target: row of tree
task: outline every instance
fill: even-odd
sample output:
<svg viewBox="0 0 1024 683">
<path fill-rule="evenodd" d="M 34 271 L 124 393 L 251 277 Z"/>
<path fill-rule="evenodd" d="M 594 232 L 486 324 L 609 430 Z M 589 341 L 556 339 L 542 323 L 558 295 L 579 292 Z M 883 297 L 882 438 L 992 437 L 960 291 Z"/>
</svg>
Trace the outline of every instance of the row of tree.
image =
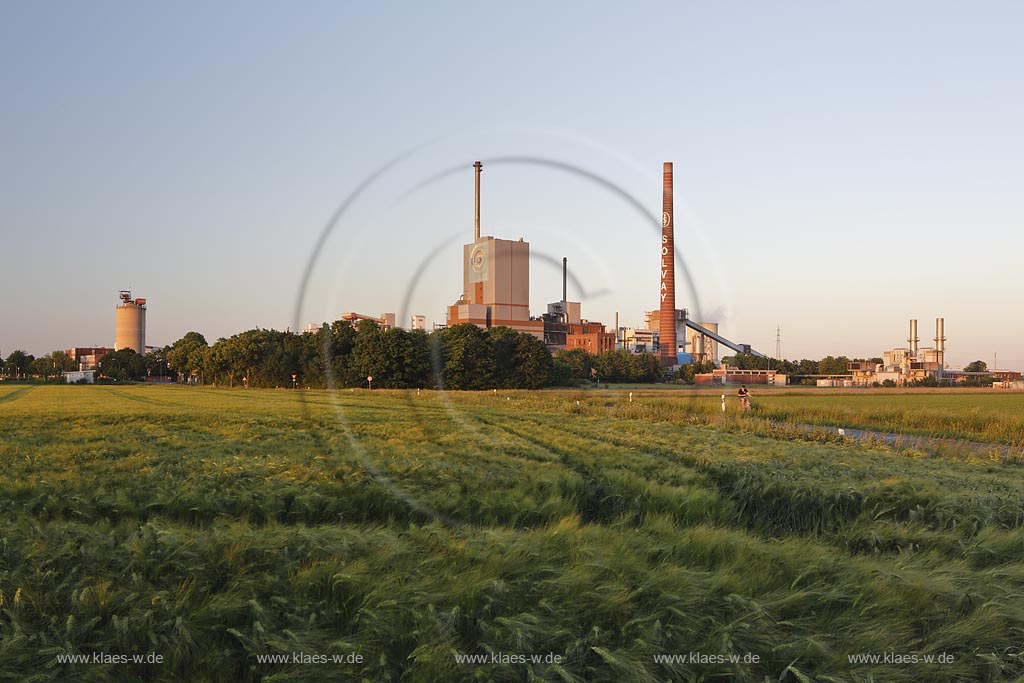
<svg viewBox="0 0 1024 683">
<path fill-rule="evenodd" d="M 552 381 L 554 365 L 550 352 L 538 338 L 501 326 L 486 331 L 474 325 L 458 325 L 430 333 L 396 328 L 382 330 L 374 321 L 359 321 L 355 326 L 347 321 L 337 321 L 314 332 L 300 334 L 255 328 L 209 344 L 199 332 L 190 332 L 166 349 L 166 361 L 179 376 L 207 384 L 256 387 L 301 386 L 318 388 L 368 386 L 383 388 L 417 388 L 440 387 L 452 389 L 540 388 Z"/>
<path fill-rule="evenodd" d="M 881 358 L 859 359 L 851 359 L 845 356 L 834 357 L 830 355 L 818 360 L 803 359 L 798 361 L 792 361 L 784 359 L 767 359 L 748 354 L 735 354 L 737 355 L 723 357 L 722 362 L 738 369 L 770 369 L 775 370 L 781 374 L 802 376 L 815 375 L 833 375 L 848 374 L 851 360 L 879 364 L 883 362 Z"/>
<path fill-rule="evenodd" d="M 130 349 L 111 352 L 99 359 L 99 376 L 123 381 L 170 374 L 179 380 L 231 386 L 274 387 L 305 386 L 318 388 L 367 386 L 370 382 L 379 388 L 415 388 L 442 387 L 452 389 L 535 388 L 552 385 L 573 385 L 585 380 L 604 382 L 650 382 L 662 380 L 664 371 L 656 354 L 632 354 L 621 349 L 594 355 L 582 349 L 559 350 L 553 356 L 538 338 L 501 326 L 486 331 L 473 325 L 458 325 L 428 333 L 397 328 L 384 330 L 372 321 L 337 321 L 314 332 L 300 334 L 255 328 L 209 344 L 201 333 L 191 331 L 169 347 L 141 355 Z M 773 369 L 790 376 L 847 374 L 850 359 L 844 356 L 810 360 L 763 359 L 746 353 L 722 358 L 723 363 L 742 369 Z M 74 360 L 59 350 L 38 358 L 17 349 L 5 359 L 0 356 L 0 373 L 10 378 L 50 378 L 78 368 Z M 709 362 L 681 366 L 676 377 L 686 383 L 693 383 L 695 374 L 710 372 L 716 366 Z M 972 372 L 987 372 L 987 365 L 978 359 L 963 369 Z M 978 376 L 967 383 L 990 384 L 991 376 Z M 881 364 L 881 358 L 853 359 Z"/>
<path fill-rule="evenodd" d="M 14 350 L 6 359 L 0 358 L 0 370 L 4 375 L 13 379 L 24 379 L 30 377 L 40 377 L 46 379 L 61 375 L 67 371 L 76 369 L 78 365 L 63 351 L 56 351 L 38 358 L 22 350 Z"/>
<path fill-rule="evenodd" d="M 633 354 L 624 350 L 606 351 L 596 355 L 579 348 L 556 351 L 554 355 L 555 368 L 552 383 L 564 385 L 577 383 L 581 380 L 592 380 L 602 382 L 652 382 L 664 379 L 664 369 L 658 357 L 650 353 Z"/>
</svg>

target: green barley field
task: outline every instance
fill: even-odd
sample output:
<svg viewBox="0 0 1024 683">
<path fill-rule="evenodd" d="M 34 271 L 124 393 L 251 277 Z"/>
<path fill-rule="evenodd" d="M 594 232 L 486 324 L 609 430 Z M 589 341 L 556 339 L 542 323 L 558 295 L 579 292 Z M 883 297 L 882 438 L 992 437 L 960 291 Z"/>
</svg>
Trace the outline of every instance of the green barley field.
<svg viewBox="0 0 1024 683">
<path fill-rule="evenodd" d="M 1024 681 L 1024 394 L 797 394 L 766 392 L 745 415 L 708 392 L 613 390 L 474 393 L 252 390 L 146 386 L 108 387 L 0 386 L 0 681 L 648 681 L 861 681 L 865 682 Z M 838 426 L 941 437 L 941 445 L 898 448 L 839 436 Z"/>
</svg>

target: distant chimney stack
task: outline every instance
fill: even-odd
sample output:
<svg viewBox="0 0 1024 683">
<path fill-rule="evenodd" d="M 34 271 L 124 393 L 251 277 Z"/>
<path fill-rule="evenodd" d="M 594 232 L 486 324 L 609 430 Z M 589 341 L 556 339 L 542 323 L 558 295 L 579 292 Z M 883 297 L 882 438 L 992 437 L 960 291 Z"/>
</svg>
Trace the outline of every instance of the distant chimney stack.
<svg viewBox="0 0 1024 683">
<path fill-rule="evenodd" d="M 473 164 L 475 171 L 475 201 L 474 224 L 474 243 L 479 242 L 480 238 L 480 177 L 482 170 L 482 164 L 479 160 Z"/>
<path fill-rule="evenodd" d="M 563 305 L 567 302 L 567 258 L 563 256 L 563 295 L 562 299 Z"/>
<path fill-rule="evenodd" d="M 910 319 L 910 332 L 908 340 L 910 353 L 912 356 L 916 357 L 918 353 L 918 344 L 919 340 L 918 335 L 918 321 L 915 319 Z"/>
</svg>

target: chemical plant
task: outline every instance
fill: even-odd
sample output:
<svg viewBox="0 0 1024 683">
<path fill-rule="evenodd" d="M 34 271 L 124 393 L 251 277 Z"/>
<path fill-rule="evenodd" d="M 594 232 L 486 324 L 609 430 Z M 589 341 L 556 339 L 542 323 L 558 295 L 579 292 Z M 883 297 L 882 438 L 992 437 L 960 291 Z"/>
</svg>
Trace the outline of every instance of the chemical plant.
<svg viewBox="0 0 1024 683">
<path fill-rule="evenodd" d="M 480 181 L 483 163 L 476 161 L 473 166 L 475 171 L 474 240 L 463 246 L 463 292 L 457 301 L 447 309 L 446 324 L 473 323 L 485 329 L 501 325 L 540 337 L 552 350 L 582 348 L 595 354 L 618 348 L 636 352 L 657 352 L 668 369 L 692 361 L 717 360 L 719 345 L 737 352 L 766 357 L 746 344 L 736 344 L 720 335 L 717 322 L 697 323 L 689 319 L 687 309 L 676 309 L 674 264 L 675 244 L 673 194 L 673 163 L 665 162 L 663 169 L 663 188 L 662 236 L 659 247 L 659 309 L 645 313 L 645 329 L 620 328 L 616 320 L 615 331 L 608 331 L 604 324 L 581 318 L 581 302 L 567 301 L 567 259 L 563 258 L 562 300 L 548 304 L 547 313 L 532 318 L 529 309 L 529 244 L 521 238 L 515 241 L 480 235 Z"/>
<path fill-rule="evenodd" d="M 473 241 L 462 246 L 463 287 L 460 297 L 446 309 L 446 326 L 468 323 L 487 329 L 501 325 L 542 339 L 550 350 L 581 349 L 596 354 L 620 348 L 633 353 L 656 352 L 667 370 L 689 363 L 718 363 L 722 348 L 768 360 L 767 356 L 746 344 L 735 343 L 720 334 L 718 321 L 692 321 L 686 308 L 676 308 L 675 273 L 675 236 L 672 162 L 664 162 L 662 190 L 662 232 L 659 244 L 659 307 L 645 312 L 643 328 L 620 327 L 617 317 L 612 332 L 604 324 L 582 318 L 582 302 L 567 300 L 568 258 L 562 258 L 562 299 L 548 304 L 546 312 L 536 317 L 530 314 L 530 244 L 522 238 L 512 240 L 481 234 L 481 161 L 474 162 L 474 218 Z M 933 347 L 919 347 L 917 320 L 911 320 L 908 346 L 885 351 L 880 362 L 851 361 L 846 375 L 804 377 L 824 386 L 908 385 L 926 383 L 954 384 L 989 375 L 1004 385 L 1020 384 L 1021 373 L 992 371 L 975 373 L 947 369 L 945 362 L 944 318 L 937 318 Z M 130 290 L 121 290 L 115 312 L 115 347 L 76 347 L 65 350 L 83 372 L 91 372 L 104 354 L 125 348 L 146 354 L 146 298 L 133 298 Z M 741 369 L 723 366 L 705 374 L 694 375 L 697 383 L 787 384 L 786 376 L 771 369 L 766 361 L 766 369 Z M 388 330 L 398 325 L 394 312 L 373 316 L 350 312 L 339 317 L 353 324 L 366 319 Z M 426 330 L 426 316 L 414 313 L 409 320 L 411 330 Z M 302 332 L 315 333 L 321 326 L 311 322 Z"/>
<path fill-rule="evenodd" d="M 910 319 L 908 346 L 894 348 L 883 353 L 882 363 L 858 361 L 849 363 L 850 380 L 841 380 L 851 386 L 872 386 L 878 384 L 891 384 L 902 386 L 932 382 L 939 384 L 953 384 L 967 382 L 973 378 L 990 377 L 999 384 L 1020 382 L 1021 372 L 998 371 L 972 372 L 948 369 L 945 364 L 945 349 L 944 318 L 936 318 L 934 347 L 919 347 L 918 320 Z"/>
</svg>

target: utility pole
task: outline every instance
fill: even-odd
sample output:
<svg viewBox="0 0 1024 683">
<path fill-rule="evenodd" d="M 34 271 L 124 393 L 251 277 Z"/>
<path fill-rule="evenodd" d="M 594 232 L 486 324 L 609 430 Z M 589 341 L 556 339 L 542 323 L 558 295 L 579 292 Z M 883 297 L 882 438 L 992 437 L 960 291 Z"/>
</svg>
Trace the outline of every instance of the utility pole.
<svg viewBox="0 0 1024 683">
<path fill-rule="evenodd" d="M 781 360 L 781 330 L 780 326 L 777 326 L 777 330 L 776 347 L 775 355 L 776 361 Z"/>
</svg>

